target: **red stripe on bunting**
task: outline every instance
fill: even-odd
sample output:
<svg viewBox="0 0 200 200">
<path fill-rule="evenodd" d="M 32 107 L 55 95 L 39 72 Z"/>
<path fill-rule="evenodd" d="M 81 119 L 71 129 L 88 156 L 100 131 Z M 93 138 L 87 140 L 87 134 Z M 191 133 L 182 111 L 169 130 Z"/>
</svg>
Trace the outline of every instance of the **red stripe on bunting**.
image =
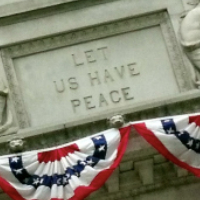
<svg viewBox="0 0 200 200">
<path fill-rule="evenodd" d="M 200 169 L 192 167 L 186 163 L 183 162 L 176 157 L 168 151 L 168 150 L 160 141 L 154 134 L 153 132 L 148 129 L 147 128 L 144 122 L 139 124 L 134 124 L 132 125 L 140 135 L 144 137 L 146 140 L 148 142 L 156 149 L 165 157 L 169 160 L 176 164 L 177 165 L 185 169 L 190 171 L 196 175 L 196 176 L 200 177 Z"/>
<path fill-rule="evenodd" d="M 110 168 L 102 171 L 95 177 L 89 186 L 81 186 L 79 187 L 74 191 L 75 195 L 68 200 L 81 200 L 88 196 L 89 194 L 98 189 L 103 185 L 113 172 L 115 169 L 119 164 L 121 160 L 123 155 L 125 152 L 128 141 L 129 134 L 131 130 L 131 126 L 127 126 L 129 127 L 122 128 L 118 131 L 120 131 L 121 139 L 120 144 L 118 147 L 118 151 L 117 156 Z"/>
<path fill-rule="evenodd" d="M 72 153 L 76 151 L 79 151 L 79 149 L 77 145 L 75 144 L 73 144 L 62 148 L 56 149 L 50 151 L 38 153 L 38 160 L 41 164 L 42 162 L 46 163 L 55 161 L 55 160 L 60 161 L 62 157 L 66 157 L 69 153 Z"/>
<path fill-rule="evenodd" d="M 199 115 L 195 116 L 189 116 L 189 123 L 195 122 L 196 124 L 196 126 L 200 126 L 200 119 Z"/>
<path fill-rule="evenodd" d="M 10 185 L 10 183 L 6 181 L 6 180 L 1 177 L 0 178 L 0 186 L 3 191 L 10 197 L 14 200 L 27 200 L 25 199 L 18 193 L 16 189 L 11 186 L 13 185 Z"/>
</svg>

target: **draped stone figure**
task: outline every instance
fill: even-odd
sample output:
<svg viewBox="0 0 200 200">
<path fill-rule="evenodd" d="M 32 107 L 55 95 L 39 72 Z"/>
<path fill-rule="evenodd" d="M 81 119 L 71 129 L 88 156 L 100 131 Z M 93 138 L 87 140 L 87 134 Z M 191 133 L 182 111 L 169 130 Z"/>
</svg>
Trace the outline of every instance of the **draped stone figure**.
<svg viewBox="0 0 200 200">
<path fill-rule="evenodd" d="M 187 14 L 184 18 L 181 24 L 180 31 L 181 43 L 187 56 L 193 65 L 193 67 L 191 70 L 192 74 L 192 78 L 195 85 L 200 89 L 200 3 L 198 3 L 196 7 L 187 13 Z"/>
<path fill-rule="evenodd" d="M 12 124 L 13 120 L 11 112 L 8 105 L 8 88 L 6 87 L 5 86 L 2 80 L 0 78 L 0 134 L 4 132 L 10 128 Z"/>
</svg>

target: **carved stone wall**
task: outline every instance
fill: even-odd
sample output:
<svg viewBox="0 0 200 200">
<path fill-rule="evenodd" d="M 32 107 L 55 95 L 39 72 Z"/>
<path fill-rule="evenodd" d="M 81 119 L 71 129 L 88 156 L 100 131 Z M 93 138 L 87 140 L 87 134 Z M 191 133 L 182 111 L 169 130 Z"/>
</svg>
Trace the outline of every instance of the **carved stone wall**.
<svg viewBox="0 0 200 200">
<path fill-rule="evenodd" d="M 136 121 L 173 115 L 200 112 L 199 102 L 200 98 L 199 90 L 194 88 L 185 55 L 179 42 L 179 28 L 182 14 L 190 7 L 185 0 L 174 1 L 156 0 L 142 0 L 138 1 L 120 0 L 87 0 L 83 1 L 65 0 L 50 1 L 44 0 L 36 0 L 34 4 L 24 0 L 18 3 L 0 6 L 0 49 L 1 53 L 0 64 L 0 72 L 9 90 L 9 101 L 14 121 L 10 130 L 4 134 L 0 135 L 0 155 L 9 154 L 8 141 L 17 135 L 26 141 L 25 150 L 41 149 L 58 145 L 90 135 L 108 128 L 106 119 L 116 113 L 124 114 L 126 121 Z M 156 73 L 160 73 L 169 68 L 170 74 L 163 73 L 159 81 L 153 78 L 155 88 L 169 78 L 169 88 L 167 82 L 161 93 L 150 100 L 145 94 L 143 99 L 136 101 L 138 96 L 134 94 L 133 103 L 126 103 L 121 106 L 112 102 L 114 106 L 99 112 L 90 113 L 88 109 L 82 117 L 78 115 L 72 119 L 63 117 L 62 123 L 50 123 L 43 126 L 32 126 L 31 119 L 32 114 L 28 109 L 25 99 L 20 79 L 29 69 L 24 67 L 19 73 L 17 69 L 17 61 L 30 57 L 35 58 L 39 55 L 59 51 L 76 46 L 80 48 L 86 44 L 98 43 L 116 38 L 122 39 L 129 38 L 127 44 L 133 40 L 136 33 L 144 31 L 144 42 L 133 48 L 136 51 L 142 51 L 138 55 L 145 60 L 151 53 L 144 55 L 142 48 L 146 42 L 153 38 L 151 42 L 152 49 L 159 42 L 158 35 L 165 53 L 166 60 L 162 62 L 156 56 L 161 52 L 154 52 L 153 56 L 159 63 Z M 199 185 L 199 179 L 169 162 L 161 156 L 135 132 L 133 131 L 130 138 L 127 150 L 121 164 L 104 186 L 87 199 L 104 199 L 108 200 L 129 199 L 143 200 L 160 199 L 184 200 L 189 198 L 184 192 L 186 189 L 192 193 Z M 124 57 L 124 49 L 115 56 L 115 59 L 108 62 L 120 61 Z M 149 74 L 152 64 L 150 56 L 148 65 L 140 75 Z M 102 90 L 116 91 L 113 85 L 107 84 Z M 91 69 L 93 61 L 91 55 L 85 58 L 89 60 L 87 68 Z M 146 80 L 144 79 L 135 87 L 138 93 L 142 92 L 140 86 Z M 146 83 L 146 93 L 151 89 L 153 95 L 153 89 L 149 87 L 150 83 Z M 199 189 L 192 199 L 199 199 Z M 0 198 L 4 199 L 8 198 L 0 191 Z M 52 116 L 56 105 L 52 105 Z M 147 38 L 150 33 L 156 33 L 151 37 Z M 94 86 L 90 92 L 95 93 Z M 32 96 L 32 92 L 24 94 Z M 136 68 L 132 68 L 131 75 Z M 144 67 L 136 62 L 139 67 Z M 99 65 L 98 71 L 103 66 Z M 68 115 L 72 114 L 67 109 Z M 184 198 L 179 194 L 184 193 Z M 138 74 L 137 79 L 142 78 Z M 113 65 L 108 65 L 106 69 Z M 82 95 L 77 92 L 77 96 Z M 132 85 L 136 84 L 133 80 Z M 43 114 L 42 110 L 39 117 Z M 117 89 L 121 83 L 118 86 L 116 80 Z"/>
<path fill-rule="evenodd" d="M 173 69 L 178 87 L 180 92 L 184 92 L 191 89 L 191 85 L 189 80 L 186 75 L 187 71 L 182 60 L 179 48 L 177 44 L 174 31 L 168 15 L 166 11 L 158 12 L 154 14 L 150 14 L 145 16 L 129 18 L 119 20 L 110 22 L 105 24 L 101 24 L 97 26 L 89 27 L 85 29 L 74 31 L 76 32 L 65 33 L 41 39 L 38 39 L 30 42 L 22 43 L 4 48 L 2 50 L 2 59 L 8 82 L 10 88 L 11 96 L 14 105 L 18 123 L 20 128 L 26 128 L 30 126 L 29 119 L 26 108 L 24 104 L 21 92 L 19 83 L 16 75 L 16 71 L 15 67 L 13 63 L 13 59 L 19 58 L 30 55 L 48 51 L 68 46 L 79 44 L 83 42 L 91 41 L 95 39 L 99 39 L 110 36 L 114 36 L 119 34 L 131 32 L 138 30 L 156 26 L 160 26 L 166 43 L 167 49 Z"/>
</svg>

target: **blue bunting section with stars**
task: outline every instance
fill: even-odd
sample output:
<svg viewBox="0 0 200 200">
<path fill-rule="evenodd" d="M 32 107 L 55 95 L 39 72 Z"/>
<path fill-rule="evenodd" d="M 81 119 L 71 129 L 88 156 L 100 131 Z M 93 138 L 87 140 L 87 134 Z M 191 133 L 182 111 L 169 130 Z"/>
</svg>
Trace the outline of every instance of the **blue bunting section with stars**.
<svg viewBox="0 0 200 200">
<path fill-rule="evenodd" d="M 166 134 L 173 134 L 179 139 L 181 143 L 187 147 L 189 149 L 191 149 L 197 153 L 200 153 L 200 140 L 193 137 L 185 130 L 181 130 L 177 131 L 176 128 L 176 126 L 173 119 L 170 119 L 166 120 L 161 120 L 162 124 Z"/>
</svg>

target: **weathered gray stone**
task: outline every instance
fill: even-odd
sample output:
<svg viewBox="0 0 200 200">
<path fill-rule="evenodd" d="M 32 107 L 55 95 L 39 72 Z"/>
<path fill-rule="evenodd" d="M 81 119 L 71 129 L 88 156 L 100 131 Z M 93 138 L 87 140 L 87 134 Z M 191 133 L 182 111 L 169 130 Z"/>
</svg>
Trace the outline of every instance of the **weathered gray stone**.
<svg viewBox="0 0 200 200">
<path fill-rule="evenodd" d="M 108 192 L 115 192 L 119 191 L 119 168 L 117 168 L 113 173 L 110 178 L 106 181 L 105 185 L 107 189 Z"/>
<path fill-rule="evenodd" d="M 121 162 L 119 167 L 120 171 L 121 172 L 128 171 L 133 169 L 133 162 L 131 161 L 127 161 L 129 162 Z"/>
<path fill-rule="evenodd" d="M 144 185 L 153 184 L 154 182 L 154 178 L 153 163 L 153 159 L 148 159 L 150 160 L 146 160 L 137 162 L 134 163 L 135 170 L 138 171 L 139 175 L 141 180 Z"/>
<path fill-rule="evenodd" d="M 118 113 L 124 114 L 127 122 L 154 118 L 200 111 L 200 95 L 199 90 L 194 90 L 188 68 L 188 61 L 180 45 L 179 36 L 180 18 L 184 12 L 193 7 L 185 0 L 151 0 L 151 4 L 148 0 L 86 0 L 82 1 L 70 0 L 1 0 L 0 5 L 0 47 L 1 51 L 0 66 L 0 73 L 9 89 L 9 102 L 14 121 L 12 128 L 0 135 L 0 154 L 5 156 L 9 151 L 7 141 L 17 135 L 28 141 L 25 150 L 40 149 L 54 146 L 78 139 L 106 129 L 106 118 Z M 132 130 L 127 150 L 119 167 L 102 188 L 92 195 L 89 199 L 107 200 L 136 199 L 163 200 L 198 199 L 199 179 L 168 162 L 139 135 Z M 192 193 L 197 192 L 192 197 L 186 194 L 187 190 Z M 7 199 L 1 191 L 1 199 Z M 128 87 L 132 90 L 123 89 Z M 113 99 L 108 100 L 112 95 Z"/>
<path fill-rule="evenodd" d="M 175 169 L 177 173 L 178 178 L 179 177 L 183 177 L 188 175 L 188 171 L 175 165 Z"/>
<path fill-rule="evenodd" d="M 126 189 L 130 190 L 134 188 L 139 186 L 140 187 L 142 185 L 141 182 L 139 175 L 135 170 L 129 170 L 131 171 L 127 171 L 119 174 L 120 180 L 120 190 L 126 190 Z"/>
<path fill-rule="evenodd" d="M 166 158 L 163 156 L 159 154 L 157 155 L 155 155 L 154 158 L 154 162 L 155 164 L 160 163 L 166 162 Z"/>
</svg>

